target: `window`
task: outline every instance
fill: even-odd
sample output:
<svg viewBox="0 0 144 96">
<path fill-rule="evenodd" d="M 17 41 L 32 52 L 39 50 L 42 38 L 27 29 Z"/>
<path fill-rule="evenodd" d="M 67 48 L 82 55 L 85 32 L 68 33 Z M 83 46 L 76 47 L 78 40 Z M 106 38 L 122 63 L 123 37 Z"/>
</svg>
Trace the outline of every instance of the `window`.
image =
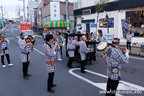
<svg viewBox="0 0 144 96">
<path fill-rule="evenodd" d="M 86 9 L 88 10 L 84 10 L 83 9 L 82 14 L 85 15 L 91 14 L 91 9 Z"/>
</svg>

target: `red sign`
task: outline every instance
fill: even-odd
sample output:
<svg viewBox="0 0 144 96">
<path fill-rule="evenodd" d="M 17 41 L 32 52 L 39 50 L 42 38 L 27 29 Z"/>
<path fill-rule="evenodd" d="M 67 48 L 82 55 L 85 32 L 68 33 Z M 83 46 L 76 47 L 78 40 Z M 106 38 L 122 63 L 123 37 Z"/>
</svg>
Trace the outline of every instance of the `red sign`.
<svg viewBox="0 0 144 96">
<path fill-rule="evenodd" d="M 22 31 L 27 30 L 31 30 L 31 24 L 23 23 L 25 24 L 20 24 L 20 30 Z"/>
<path fill-rule="evenodd" d="M 40 19 L 37 19 L 38 24 L 40 21 Z"/>
</svg>

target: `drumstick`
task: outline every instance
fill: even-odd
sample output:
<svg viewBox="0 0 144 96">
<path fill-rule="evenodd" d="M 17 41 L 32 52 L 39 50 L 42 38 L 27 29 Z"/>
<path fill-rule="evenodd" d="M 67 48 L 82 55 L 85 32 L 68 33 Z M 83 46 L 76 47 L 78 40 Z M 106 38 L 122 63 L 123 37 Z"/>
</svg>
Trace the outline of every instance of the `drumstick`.
<svg viewBox="0 0 144 96">
<path fill-rule="evenodd" d="M 108 64 L 105 59 L 104 62 L 106 65 Z"/>
</svg>

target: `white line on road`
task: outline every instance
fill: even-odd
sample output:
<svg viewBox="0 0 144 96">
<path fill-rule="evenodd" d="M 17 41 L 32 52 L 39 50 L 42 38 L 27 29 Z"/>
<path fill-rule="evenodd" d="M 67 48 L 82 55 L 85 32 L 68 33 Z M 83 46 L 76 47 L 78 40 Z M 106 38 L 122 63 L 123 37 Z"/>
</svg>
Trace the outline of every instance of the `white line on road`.
<svg viewBox="0 0 144 96">
<path fill-rule="evenodd" d="M 75 70 L 81 70 L 79 68 L 75 68 L 70 70 L 69 69 L 69 73 L 74 76 L 92 85 L 103 90 L 106 90 L 106 83 L 96 83 L 92 81 L 90 81 L 90 80 L 83 77 L 73 72 Z M 135 91 L 133 90 L 138 91 L 144 91 L 144 87 L 137 85 L 124 81 L 120 81 L 120 83 L 118 87 L 118 90 L 126 90 L 131 91 L 129 90 Z M 104 78 L 109 78 L 107 76 L 99 73 L 94 72 L 89 70 L 84 70 L 87 72 L 98 76 Z M 44 53 L 35 48 L 33 49 L 42 55 L 46 55 Z M 116 94 L 118 96 L 122 96 L 124 95 Z"/>
<path fill-rule="evenodd" d="M 35 48 L 33 49 L 42 55 L 46 55 L 44 53 Z"/>
<path fill-rule="evenodd" d="M 132 59 L 144 60 L 144 58 L 142 58 L 130 56 L 131 60 Z"/>
<path fill-rule="evenodd" d="M 79 75 L 73 72 L 75 70 L 81 70 L 79 68 L 76 68 L 69 70 L 69 73 L 74 76 L 92 85 L 103 90 L 106 90 L 106 83 L 96 83 Z M 135 91 L 133 90 L 138 91 L 144 91 L 144 87 L 141 87 L 141 86 L 130 83 L 124 81 L 120 81 L 120 83 L 118 87 L 118 90 L 126 90 L 131 91 L 129 90 Z M 86 72 L 99 76 L 99 77 L 108 78 L 108 77 L 102 74 L 87 70 L 85 70 Z M 117 94 L 117 96 L 121 96 L 123 95 Z"/>
</svg>

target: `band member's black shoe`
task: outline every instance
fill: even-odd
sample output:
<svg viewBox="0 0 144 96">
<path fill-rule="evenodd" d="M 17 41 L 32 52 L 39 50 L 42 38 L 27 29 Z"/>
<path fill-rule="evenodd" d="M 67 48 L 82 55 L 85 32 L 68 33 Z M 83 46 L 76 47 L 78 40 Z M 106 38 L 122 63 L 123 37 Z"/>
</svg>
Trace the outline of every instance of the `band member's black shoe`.
<svg viewBox="0 0 144 96">
<path fill-rule="evenodd" d="M 81 71 L 81 73 L 87 73 L 85 71 Z"/>
<path fill-rule="evenodd" d="M 26 76 L 24 77 L 23 78 L 23 79 L 28 80 L 30 79 Z"/>
<path fill-rule="evenodd" d="M 54 84 L 53 83 L 52 87 L 56 87 L 58 85 Z"/>
<path fill-rule="evenodd" d="M 48 92 L 53 93 L 55 93 L 55 91 L 51 89 L 49 90 L 48 91 Z"/>
<path fill-rule="evenodd" d="M 29 74 L 25 75 L 29 77 L 31 76 L 33 76 Z"/>
</svg>

